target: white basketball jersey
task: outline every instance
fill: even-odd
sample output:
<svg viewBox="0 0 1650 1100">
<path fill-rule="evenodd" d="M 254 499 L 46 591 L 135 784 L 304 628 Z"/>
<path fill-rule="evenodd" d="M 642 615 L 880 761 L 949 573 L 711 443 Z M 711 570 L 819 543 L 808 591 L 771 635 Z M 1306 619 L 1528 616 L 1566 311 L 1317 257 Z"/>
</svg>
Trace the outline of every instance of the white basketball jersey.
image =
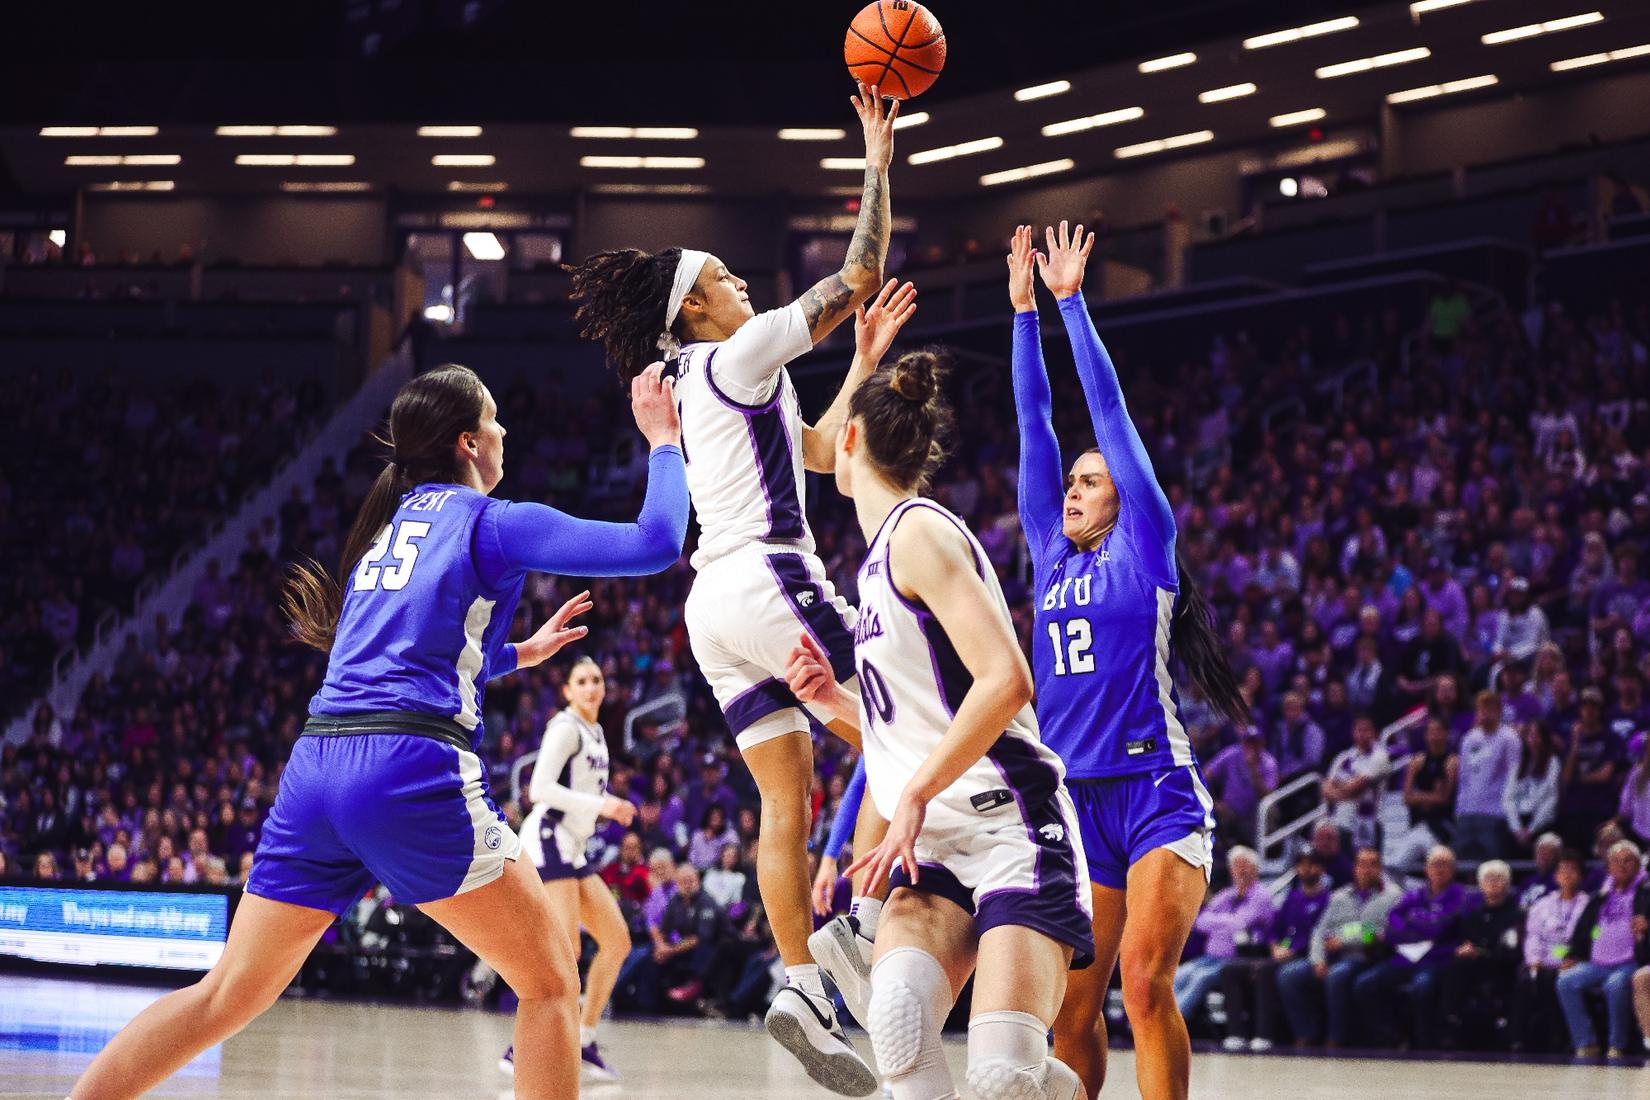
<svg viewBox="0 0 1650 1100">
<path fill-rule="evenodd" d="M 609 753 L 602 728 L 586 721 L 568 708 L 557 713 L 549 721 L 529 787 L 529 798 L 533 805 L 521 829 L 523 837 L 539 837 L 541 825 L 553 825 L 567 830 L 581 847 L 593 835 L 609 778 Z"/>
<path fill-rule="evenodd" d="M 992 595 L 995 612 L 1010 623 L 1010 613 L 997 578 L 977 540 L 960 519 L 930 499 L 914 498 L 896 506 L 870 545 L 858 575 L 860 599 L 854 646 L 861 690 L 861 726 L 869 792 L 881 816 L 891 820 L 905 785 L 939 744 L 973 680 L 938 620 L 924 607 L 903 597 L 890 578 L 889 541 L 902 518 L 915 508 L 927 508 L 946 516 L 968 540 L 978 572 Z M 929 805 L 926 822 L 937 830 L 969 823 L 981 824 L 1011 814 L 1025 815 L 1056 794 L 1065 772 L 1057 755 L 1042 745 L 1034 711 L 1028 703 L 1011 721 L 1003 734 L 980 760 Z"/>
<path fill-rule="evenodd" d="M 811 554 L 815 546 L 806 521 L 801 415 L 796 393 L 784 365 L 813 347 L 801 306 L 795 304 L 751 318 L 726 342 L 691 344 L 680 351 L 676 388 L 690 496 L 702 531 L 691 563 L 696 570 L 748 544 L 791 546 Z"/>
</svg>

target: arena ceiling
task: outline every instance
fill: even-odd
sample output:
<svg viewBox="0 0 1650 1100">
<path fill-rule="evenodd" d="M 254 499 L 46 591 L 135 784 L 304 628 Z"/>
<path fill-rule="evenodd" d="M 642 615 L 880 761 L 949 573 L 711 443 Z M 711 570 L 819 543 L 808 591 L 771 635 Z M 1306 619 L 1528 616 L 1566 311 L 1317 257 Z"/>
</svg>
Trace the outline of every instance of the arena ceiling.
<svg viewBox="0 0 1650 1100">
<path fill-rule="evenodd" d="M 7 14 L 16 45 L 0 75 L 0 152 L 12 190 L 57 195 L 88 187 L 220 192 L 384 190 L 430 193 L 507 188 L 511 194 L 558 194 L 593 188 L 674 193 L 826 195 L 855 188 L 858 147 L 839 43 L 858 2 L 800 4 L 613 2 L 588 6 L 522 0 L 356 0 L 267 6 L 198 6 L 198 18 L 157 19 L 146 9 L 69 4 Z M 949 197 L 1032 179 L 1102 174 L 1135 163 L 1237 144 L 1277 150 L 1302 143 L 1310 130 L 1373 123 L 1384 109 L 1415 110 L 1650 66 L 1650 11 L 1644 0 L 1389 0 L 1379 4 L 1161 1 L 1150 5 L 1038 0 L 1002 5 L 936 0 L 931 6 L 946 27 L 951 59 L 935 90 L 907 106 L 927 119 L 900 132 L 897 187 L 906 196 Z M 781 140 L 781 128 L 843 128 L 845 137 Z M 427 126 L 466 127 L 421 137 Z M 1152 65 L 1183 53 L 1196 60 Z"/>
</svg>

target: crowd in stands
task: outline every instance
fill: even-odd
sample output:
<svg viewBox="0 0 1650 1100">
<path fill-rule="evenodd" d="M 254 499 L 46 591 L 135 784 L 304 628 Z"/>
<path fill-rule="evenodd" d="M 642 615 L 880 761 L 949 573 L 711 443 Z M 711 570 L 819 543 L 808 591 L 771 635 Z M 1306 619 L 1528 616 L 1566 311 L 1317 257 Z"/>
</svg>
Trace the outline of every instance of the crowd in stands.
<svg viewBox="0 0 1650 1100">
<path fill-rule="evenodd" d="M 1305 316 L 1297 333 L 1262 347 L 1242 332 L 1221 333 L 1197 363 L 1119 359 L 1133 414 L 1164 479 L 1179 525 L 1179 549 L 1218 613 L 1254 722 L 1240 729 L 1183 695 L 1184 713 L 1214 795 L 1232 886 L 1212 896 L 1178 992 L 1194 1018 L 1221 992 L 1217 1037 L 1257 1048 L 1277 1041 L 1602 1046 L 1583 1024 L 1592 987 L 1609 1002 L 1609 1048 L 1631 1046 L 1632 964 L 1647 944 L 1633 929 L 1639 861 L 1616 841 L 1650 839 L 1650 579 L 1650 296 L 1638 287 L 1579 312 L 1555 299 L 1524 312 L 1464 309 L 1461 288 L 1444 288 L 1423 316 Z M 301 552 L 329 562 L 378 461 L 367 447 L 289 506 L 229 575 L 205 581 L 190 608 L 96 681 L 72 715 L 41 714 L 30 742 L 0 750 L 0 854 L 41 878 L 238 882 L 322 666 L 318 657 L 289 645 L 273 598 L 284 561 Z M 605 670 L 613 791 L 638 803 L 635 825 L 599 832 L 593 856 L 631 923 L 635 948 L 615 994 L 618 1011 L 759 1012 L 774 982 L 774 955 L 755 886 L 756 794 L 689 653 L 681 610 L 692 573 L 681 562 L 659 577 L 595 583 L 587 651 Z M 500 421 L 514 428 L 502 495 L 544 500 L 590 515 L 633 515 L 646 456 L 613 428 L 626 422 L 617 393 L 575 402 L 540 384 L 502 388 Z M 970 522 L 999 571 L 1024 639 L 1032 626 L 1015 498 L 1016 433 L 1009 401 L 977 399 L 959 407 L 959 445 L 934 494 Z M 557 706 L 566 660 L 492 683 L 486 697 L 489 779 L 499 800 Z M 1283 812 L 1329 808 L 1287 894 L 1273 897 L 1254 853 L 1261 799 L 1295 778 L 1317 776 Z M 817 482 L 810 503 L 821 559 L 849 599 L 863 543 L 846 502 Z M 817 835 L 829 829 L 854 760 L 847 746 L 820 734 L 814 802 Z M 1051 338 L 1058 429 L 1071 454 L 1093 443 L 1084 403 Z M 543 621 L 576 587 L 557 577 L 530 578 L 514 636 Z M 1338 405 L 1313 382 L 1355 358 L 1375 363 L 1380 384 Z M 1212 438 L 1229 440 L 1231 461 L 1194 485 L 1184 471 Z M 678 694 L 685 705 L 624 735 L 624 716 L 639 704 Z M 1288 431 L 1267 432 L 1261 410 L 1294 396 L 1307 411 Z M 87 520 L 100 543 L 134 536 L 101 511 Z M 1422 1005 L 1429 1023 L 1401 1031 L 1400 996 Z M 100 499 L 108 482 L 54 500 Z M 1515 882 L 1505 861 L 1536 867 Z M 1382 807 L 1399 799 L 1403 828 Z"/>
<path fill-rule="evenodd" d="M 13 439 L 50 441 L 50 445 L 12 447 L 0 474 L 0 606 L 0 718 L 17 704 L 39 696 L 62 647 L 87 641 L 98 619 L 110 608 L 125 612 L 141 579 L 167 570 L 174 554 L 231 510 L 248 490 L 260 484 L 325 410 L 323 393 L 312 385 L 285 387 L 270 376 L 247 386 L 224 386 L 200 379 L 169 382 L 106 373 L 91 379 L 42 369 L 9 379 L 0 422 Z"/>
</svg>

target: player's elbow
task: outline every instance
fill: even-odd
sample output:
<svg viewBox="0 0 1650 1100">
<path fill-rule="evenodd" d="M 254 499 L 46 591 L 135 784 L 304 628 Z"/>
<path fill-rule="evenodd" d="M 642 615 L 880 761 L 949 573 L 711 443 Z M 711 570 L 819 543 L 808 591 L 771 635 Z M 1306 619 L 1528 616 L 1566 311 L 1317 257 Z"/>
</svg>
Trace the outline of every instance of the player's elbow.
<svg viewBox="0 0 1650 1100">
<path fill-rule="evenodd" d="M 1002 670 L 1000 679 L 1001 685 L 998 695 L 1007 703 L 1011 702 L 1016 712 L 1031 702 L 1034 694 L 1034 681 L 1031 673 L 1023 660 L 1017 660 Z"/>
<path fill-rule="evenodd" d="M 850 258 L 838 274 L 846 287 L 850 290 L 855 306 L 867 301 L 882 285 L 882 272 L 880 264 L 873 266 Z"/>
</svg>

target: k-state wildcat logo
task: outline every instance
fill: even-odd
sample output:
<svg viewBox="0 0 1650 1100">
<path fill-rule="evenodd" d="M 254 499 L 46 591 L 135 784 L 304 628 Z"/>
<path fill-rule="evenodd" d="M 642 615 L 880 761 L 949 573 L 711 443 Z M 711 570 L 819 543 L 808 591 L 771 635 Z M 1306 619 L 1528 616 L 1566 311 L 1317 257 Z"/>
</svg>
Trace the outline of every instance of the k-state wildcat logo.
<svg viewBox="0 0 1650 1100">
<path fill-rule="evenodd" d="M 797 594 L 795 598 L 798 605 L 805 608 L 811 606 L 815 601 L 815 594 L 811 591 L 804 591 Z"/>
<path fill-rule="evenodd" d="M 1046 839 L 1052 842 L 1057 843 L 1062 842 L 1066 834 L 1063 826 L 1057 823 L 1051 823 L 1041 827 L 1038 832 Z"/>
</svg>

